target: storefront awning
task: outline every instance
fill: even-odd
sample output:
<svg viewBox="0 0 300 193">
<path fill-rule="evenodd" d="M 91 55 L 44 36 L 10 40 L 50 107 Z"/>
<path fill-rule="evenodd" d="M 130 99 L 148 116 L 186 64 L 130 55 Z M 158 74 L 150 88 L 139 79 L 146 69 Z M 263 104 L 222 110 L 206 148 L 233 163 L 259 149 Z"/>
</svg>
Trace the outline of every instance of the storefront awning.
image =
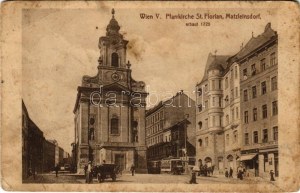
<svg viewBox="0 0 300 193">
<path fill-rule="evenodd" d="M 247 154 L 245 155 L 241 155 L 240 159 L 238 160 L 241 161 L 251 160 L 258 154 Z"/>
</svg>

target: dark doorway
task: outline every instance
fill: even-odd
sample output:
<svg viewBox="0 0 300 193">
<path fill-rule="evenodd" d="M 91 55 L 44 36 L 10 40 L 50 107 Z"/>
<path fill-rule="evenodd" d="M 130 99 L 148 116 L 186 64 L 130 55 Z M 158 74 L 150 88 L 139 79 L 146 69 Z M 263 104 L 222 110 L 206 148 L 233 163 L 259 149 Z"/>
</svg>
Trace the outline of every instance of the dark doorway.
<svg viewBox="0 0 300 193">
<path fill-rule="evenodd" d="M 123 154 L 115 154 L 115 164 L 119 166 L 119 167 L 122 172 L 125 168 L 125 164 L 126 166 L 125 161 L 125 155 Z"/>
</svg>

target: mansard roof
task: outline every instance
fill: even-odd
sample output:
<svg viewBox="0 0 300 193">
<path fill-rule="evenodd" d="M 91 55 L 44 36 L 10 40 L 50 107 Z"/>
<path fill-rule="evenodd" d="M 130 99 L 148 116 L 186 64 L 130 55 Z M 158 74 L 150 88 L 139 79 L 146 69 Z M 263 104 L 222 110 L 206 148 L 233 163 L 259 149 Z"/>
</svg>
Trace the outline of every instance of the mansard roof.
<svg viewBox="0 0 300 193">
<path fill-rule="evenodd" d="M 209 53 L 206 64 L 204 75 L 202 80 L 200 81 L 202 82 L 206 80 L 207 80 L 208 76 L 208 71 L 212 69 L 214 69 L 225 70 L 227 67 L 227 59 L 231 56 L 227 55 L 213 55 L 210 53 Z"/>
<path fill-rule="evenodd" d="M 238 52 L 236 56 L 239 60 L 250 54 L 252 52 L 258 48 L 262 46 L 269 41 L 277 37 L 277 32 L 272 29 L 271 27 L 271 23 L 268 23 L 265 27 L 265 28 L 264 32 L 256 37 L 251 37 L 251 38 L 242 49 Z"/>
</svg>

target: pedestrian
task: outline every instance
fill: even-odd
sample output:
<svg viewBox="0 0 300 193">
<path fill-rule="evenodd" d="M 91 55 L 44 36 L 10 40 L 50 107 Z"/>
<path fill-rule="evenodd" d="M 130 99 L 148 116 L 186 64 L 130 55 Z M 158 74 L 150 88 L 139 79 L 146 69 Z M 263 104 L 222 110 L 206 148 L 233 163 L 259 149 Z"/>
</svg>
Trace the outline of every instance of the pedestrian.
<svg viewBox="0 0 300 193">
<path fill-rule="evenodd" d="M 212 169 L 211 172 L 213 176 L 214 168 L 216 166 L 212 165 Z"/>
<path fill-rule="evenodd" d="M 274 174 L 273 170 L 270 170 L 270 181 L 275 181 Z"/>
<path fill-rule="evenodd" d="M 92 181 L 92 165 L 90 160 L 88 163 L 87 171 L 88 175 L 87 174 L 88 178 L 88 183 L 91 183 Z"/>
<path fill-rule="evenodd" d="M 131 173 L 132 171 L 132 176 L 134 176 L 135 171 L 135 167 L 133 163 L 130 169 Z"/>
<path fill-rule="evenodd" d="M 86 182 L 87 184 L 88 182 L 88 176 L 87 172 L 88 166 L 86 164 L 84 167 L 84 171 Z"/>
<path fill-rule="evenodd" d="M 238 174 L 237 175 L 240 180 L 243 180 L 243 170 L 242 166 L 239 166 L 238 169 Z"/>
<path fill-rule="evenodd" d="M 36 177 L 36 171 L 34 167 L 33 172 L 33 178 L 35 181 Z"/>
<path fill-rule="evenodd" d="M 229 172 L 229 177 L 232 178 L 233 178 L 233 170 L 231 166 Z"/>
<path fill-rule="evenodd" d="M 58 174 L 59 168 L 58 163 L 55 167 L 56 178 L 57 176 L 58 178 Z"/>
<path fill-rule="evenodd" d="M 225 176 L 227 179 L 229 175 L 228 172 L 227 168 L 225 168 Z"/>
<path fill-rule="evenodd" d="M 29 178 L 32 174 L 32 169 L 30 167 L 28 170 L 28 176 Z"/>
<path fill-rule="evenodd" d="M 190 181 L 189 183 L 192 184 L 197 184 L 196 179 L 196 171 L 193 169 L 195 168 L 193 168 Z"/>
</svg>

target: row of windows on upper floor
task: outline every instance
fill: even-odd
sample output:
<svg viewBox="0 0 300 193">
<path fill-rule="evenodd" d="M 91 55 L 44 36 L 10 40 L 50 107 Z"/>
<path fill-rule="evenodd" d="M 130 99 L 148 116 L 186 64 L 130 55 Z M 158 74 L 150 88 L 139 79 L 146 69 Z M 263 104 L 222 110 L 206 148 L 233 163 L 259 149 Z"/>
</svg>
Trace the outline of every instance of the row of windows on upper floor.
<svg viewBox="0 0 300 193">
<path fill-rule="evenodd" d="M 209 146 L 209 139 L 210 138 L 206 137 L 205 136 L 204 145 L 201 138 L 198 139 L 198 145 L 199 147 L 203 147 L 203 146 L 205 147 Z M 233 144 L 237 144 L 238 140 L 238 132 L 236 129 L 233 133 L 232 145 Z M 226 138 L 225 139 L 226 145 L 229 145 L 230 141 L 229 137 L 230 135 L 231 134 L 226 134 Z"/>
<path fill-rule="evenodd" d="M 252 64 L 250 68 L 251 68 L 251 71 L 249 75 L 248 70 L 248 68 L 247 67 L 243 69 L 243 74 L 242 79 L 245 80 L 249 77 L 254 76 L 261 72 L 264 72 L 267 68 L 272 66 L 277 65 L 277 61 L 275 52 L 274 52 L 269 55 L 269 66 L 268 63 L 267 65 L 266 58 L 261 59 L 259 63 L 260 67 L 259 71 L 257 68 L 257 64 L 255 63 Z"/>
<path fill-rule="evenodd" d="M 212 118 L 212 126 L 218 126 L 216 123 L 217 121 L 218 123 L 217 118 L 220 121 L 219 126 L 222 126 L 222 124 L 225 128 L 228 124 L 234 123 L 235 120 L 239 119 L 239 108 L 237 107 L 233 108 L 231 108 L 231 120 L 228 114 L 225 115 L 225 119 L 224 126 L 222 123 L 222 117 L 220 116 L 211 116 Z M 263 104 L 265 105 L 262 105 L 261 114 L 262 119 L 266 119 L 268 116 L 268 109 L 267 104 Z M 278 103 L 277 101 L 273 101 L 272 104 L 272 116 L 276 116 L 278 113 Z M 257 108 L 253 108 L 252 115 L 253 113 L 253 121 L 257 121 L 258 119 L 258 110 Z M 249 115 L 248 111 L 244 111 L 244 123 L 247 124 L 249 123 Z M 205 129 L 208 129 L 208 118 L 205 119 L 205 123 L 204 125 Z M 201 129 L 203 128 L 203 124 L 202 121 L 199 121 L 198 124 L 198 128 Z"/>
<path fill-rule="evenodd" d="M 184 136 L 182 139 L 182 136 L 179 130 L 176 130 L 169 134 L 164 133 L 166 134 L 161 133 L 160 135 L 156 135 L 148 138 L 146 140 L 147 145 L 149 146 L 154 145 L 158 143 L 165 142 L 170 142 L 171 140 L 175 140 L 184 139 Z"/>
<path fill-rule="evenodd" d="M 146 130 L 146 136 L 149 136 L 158 132 L 162 130 L 163 130 L 164 126 L 164 122 L 162 119 L 161 121 L 150 127 L 147 127 Z"/>
<path fill-rule="evenodd" d="M 252 141 L 252 144 L 265 143 L 267 143 L 271 141 L 278 141 L 278 126 L 274 126 L 272 129 L 272 135 L 270 139 L 269 136 L 269 130 L 267 129 L 263 129 L 262 131 L 261 140 L 259 140 L 259 131 L 257 130 L 252 132 L 252 140 L 250 140 L 251 138 L 251 136 L 249 132 L 244 133 L 244 145 L 250 145 L 250 141 Z"/>
<path fill-rule="evenodd" d="M 269 141 L 278 141 L 278 126 L 274 126 L 272 129 L 272 136 L 271 140 L 269 138 L 269 133 L 268 129 L 263 129 L 262 132 L 261 140 L 259 140 L 259 130 L 253 131 L 252 144 L 265 143 L 269 142 Z M 232 145 L 233 144 L 236 144 L 238 141 L 238 131 L 234 131 L 233 134 L 232 140 L 231 139 L 230 134 L 226 134 L 225 139 L 225 143 L 226 145 L 230 145 L 230 141 L 232 141 Z M 209 138 L 207 137 L 205 137 L 204 145 L 201 138 L 198 139 L 198 143 L 199 147 L 204 147 L 202 146 L 208 147 L 209 145 Z M 249 133 L 248 132 L 244 134 L 244 145 L 250 145 L 250 139 L 251 137 Z"/>
<path fill-rule="evenodd" d="M 229 81 L 228 77 L 230 76 L 230 80 L 232 83 L 234 79 L 238 79 L 238 67 L 237 65 L 233 67 L 236 70 L 231 69 L 230 74 L 231 75 L 226 76 L 224 81 L 225 87 L 226 90 L 229 86 Z M 210 89 L 211 91 L 216 90 L 222 90 L 224 86 L 223 85 L 222 80 L 210 80 Z M 204 87 L 205 88 L 201 87 L 197 89 L 198 96 L 201 96 L 203 89 L 206 93 L 208 90 L 208 84 L 205 84 Z"/>
<path fill-rule="evenodd" d="M 212 107 L 219 107 L 223 108 L 230 104 L 233 100 L 239 97 L 239 88 L 237 87 L 234 88 L 236 89 L 231 89 L 230 96 L 226 95 L 224 98 L 224 101 L 222 97 L 216 96 L 211 97 L 211 104 L 209 104 L 209 100 L 205 100 L 204 103 L 204 105 L 202 105 L 203 101 L 199 102 L 202 103 L 198 105 L 198 112 L 202 112 L 205 109 Z"/>
<path fill-rule="evenodd" d="M 147 146 L 151 146 L 159 143 L 166 142 L 170 142 L 172 137 L 171 138 L 171 134 L 167 135 L 161 134 L 159 135 L 158 135 L 151 137 L 147 139 L 146 138 L 146 142 Z M 179 133 L 175 134 L 177 133 L 173 133 L 173 135 L 179 135 L 177 134 Z M 177 137 L 175 136 L 173 136 L 173 140 L 174 139 Z M 178 139 L 179 136 L 177 136 Z"/>
<path fill-rule="evenodd" d="M 117 115 L 113 115 L 111 119 L 110 118 L 109 127 L 109 134 L 112 135 L 120 135 L 120 130 L 119 117 Z M 88 130 L 88 140 L 95 140 L 95 128 L 94 124 L 95 122 L 95 118 L 93 117 L 92 116 L 89 120 L 89 124 L 90 128 Z M 138 142 L 138 134 L 139 133 L 135 132 L 133 136 L 133 140 L 134 142 Z M 133 121 L 132 126 L 135 130 L 136 132 L 137 131 L 136 129 L 138 125 L 138 123 L 137 121 Z"/>
<path fill-rule="evenodd" d="M 268 108 L 267 104 L 263 104 L 265 105 L 262 105 L 261 110 L 261 115 L 262 119 L 266 119 L 268 116 Z M 278 115 L 278 101 L 273 101 L 272 104 L 272 116 L 274 116 Z M 252 111 L 252 119 L 253 121 L 257 121 L 258 119 L 258 110 L 257 108 L 253 108 Z M 248 111 L 244 111 L 244 123 L 247 124 L 249 123 L 249 115 Z"/>
<path fill-rule="evenodd" d="M 164 119 L 163 109 L 162 111 L 161 109 L 161 111 L 153 113 L 151 115 L 146 117 L 146 127 L 151 125 L 155 123 L 161 121 L 159 120 Z"/>
<path fill-rule="evenodd" d="M 258 71 L 256 67 L 256 63 L 253 63 L 251 66 L 251 76 L 253 76 L 257 74 L 266 70 L 269 66 L 273 66 L 277 64 L 276 55 L 274 51 L 269 57 L 269 64 L 271 65 L 267 65 L 266 60 L 266 58 L 261 59 L 260 62 L 260 71 Z M 233 80 L 238 78 L 238 72 L 239 74 L 238 66 L 236 65 L 232 68 L 231 68 L 230 72 L 231 73 L 226 76 L 224 81 L 225 87 L 225 89 L 227 89 L 229 85 L 229 78 L 227 77 L 230 77 L 230 81 L 233 82 Z M 220 90 L 223 88 L 222 84 L 222 80 L 211 80 L 210 82 L 211 88 L 210 86 L 210 90 Z M 249 77 L 248 72 L 248 68 L 244 68 L 243 71 L 243 78 L 244 80 L 248 78 L 246 77 Z M 201 96 L 202 94 L 203 88 L 198 88 L 197 90 L 198 96 Z M 208 84 L 205 84 L 204 87 L 204 91 L 207 92 L 208 90 Z"/>
<path fill-rule="evenodd" d="M 263 95 L 267 94 L 268 90 L 267 87 L 268 89 L 267 81 L 262 81 L 260 84 L 261 90 L 260 94 Z M 271 85 L 270 90 L 272 91 L 277 90 L 278 87 L 277 82 L 277 76 L 275 76 L 271 78 Z M 252 99 L 257 98 L 257 87 L 256 85 L 251 87 Z M 243 101 L 248 101 L 250 97 L 249 96 L 248 89 L 244 89 L 246 90 L 243 90 Z"/>
<path fill-rule="evenodd" d="M 239 97 L 239 88 L 237 87 L 234 88 L 236 89 L 231 89 L 230 96 L 229 100 L 227 94 L 224 99 L 224 104 L 221 97 L 212 97 L 211 104 L 211 106 L 209 106 L 209 100 L 204 101 L 204 106 L 201 104 L 198 105 L 198 112 L 202 112 L 204 108 L 205 109 L 212 107 L 224 107 L 231 103 L 230 102 Z M 270 90 L 273 91 L 278 89 L 277 80 L 277 76 L 275 76 L 271 78 L 271 85 Z M 263 81 L 262 83 L 261 81 L 261 95 L 263 95 L 267 94 L 268 90 L 267 81 Z M 252 95 L 252 99 L 257 98 L 257 86 L 255 85 L 256 86 L 252 86 L 251 91 Z M 250 97 L 249 96 L 248 89 L 244 89 L 246 90 L 243 90 L 243 101 L 248 101 Z"/>
<path fill-rule="evenodd" d="M 234 121 L 239 119 L 239 113 L 240 115 L 239 108 L 240 107 L 232 107 L 231 110 L 231 118 L 227 113 L 225 116 L 225 121 L 222 121 L 222 116 L 211 116 L 212 118 L 212 126 L 223 126 L 225 127 L 230 124 L 234 123 Z M 205 121 L 204 126 L 201 120 L 200 122 L 199 120 L 198 125 L 198 129 L 208 129 L 208 118 L 206 118 Z M 219 119 L 219 125 L 216 124 L 217 119 Z"/>
</svg>

